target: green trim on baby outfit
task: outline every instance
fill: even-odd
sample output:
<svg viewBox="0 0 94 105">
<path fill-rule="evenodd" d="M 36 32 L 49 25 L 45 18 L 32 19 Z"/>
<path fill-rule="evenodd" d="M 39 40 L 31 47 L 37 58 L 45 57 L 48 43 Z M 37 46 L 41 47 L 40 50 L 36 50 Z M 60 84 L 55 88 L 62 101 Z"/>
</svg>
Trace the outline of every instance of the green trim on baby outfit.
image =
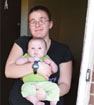
<svg viewBox="0 0 94 105">
<path fill-rule="evenodd" d="M 29 82 L 38 82 L 47 81 L 42 75 L 38 74 L 36 74 L 32 73 L 32 74 L 25 75 L 22 79 L 24 83 Z M 43 56 L 45 57 L 40 58 L 41 61 L 44 61 L 44 59 L 49 59 L 51 58 L 47 55 Z M 23 55 L 23 58 L 27 58 L 30 57 L 27 53 Z"/>
</svg>

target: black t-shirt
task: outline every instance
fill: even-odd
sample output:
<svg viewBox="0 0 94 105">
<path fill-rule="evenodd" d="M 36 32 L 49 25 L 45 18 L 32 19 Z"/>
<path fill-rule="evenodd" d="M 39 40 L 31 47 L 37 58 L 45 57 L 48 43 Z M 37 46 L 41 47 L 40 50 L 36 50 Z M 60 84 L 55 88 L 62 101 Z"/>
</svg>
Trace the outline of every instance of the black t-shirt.
<svg viewBox="0 0 94 105">
<path fill-rule="evenodd" d="M 51 81 L 57 83 L 59 76 L 60 71 L 59 70 L 59 64 L 67 62 L 72 60 L 72 55 L 70 50 L 68 46 L 62 43 L 58 42 L 55 41 L 51 39 L 51 45 L 47 53 L 54 62 L 58 65 L 58 69 L 57 73 L 51 75 L 49 79 L 49 81 Z M 9 99 L 10 105 L 34 105 L 32 104 L 21 96 L 21 87 L 23 83 L 20 79 L 17 79 L 15 82 L 11 91 L 10 97 Z M 19 38 L 14 42 L 17 44 L 21 47 L 24 53 L 28 52 L 27 51 L 28 45 L 28 43 L 31 38 L 32 37 L 23 36 Z M 64 105 L 62 104 L 63 102 L 63 97 L 61 97 L 60 100 L 57 105 Z M 50 105 L 49 102 L 45 102 L 47 103 L 44 105 Z"/>
</svg>

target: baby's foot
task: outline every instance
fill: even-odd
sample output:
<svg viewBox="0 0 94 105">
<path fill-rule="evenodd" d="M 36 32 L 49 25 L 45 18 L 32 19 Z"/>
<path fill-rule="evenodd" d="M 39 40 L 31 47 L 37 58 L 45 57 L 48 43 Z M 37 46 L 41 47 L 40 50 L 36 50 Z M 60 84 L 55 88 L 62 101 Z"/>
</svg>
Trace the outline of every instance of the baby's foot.
<svg viewBox="0 0 94 105">
<path fill-rule="evenodd" d="M 45 103 L 43 102 L 38 102 L 38 104 L 36 105 L 45 105 Z"/>
</svg>

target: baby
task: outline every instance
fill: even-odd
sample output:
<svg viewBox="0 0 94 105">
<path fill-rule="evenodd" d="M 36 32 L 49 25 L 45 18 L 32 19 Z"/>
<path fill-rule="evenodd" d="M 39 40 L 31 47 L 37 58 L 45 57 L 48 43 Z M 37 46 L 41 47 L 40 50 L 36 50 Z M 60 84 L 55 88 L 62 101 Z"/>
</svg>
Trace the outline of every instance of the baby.
<svg viewBox="0 0 94 105">
<path fill-rule="evenodd" d="M 16 63 L 17 64 L 21 65 L 22 64 L 29 63 L 27 62 L 31 62 L 33 63 L 32 67 L 33 69 L 33 73 L 31 74 L 25 75 L 27 76 L 22 77 L 22 79 L 24 83 L 22 86 L 21 91 L 23 97 L 24 97 L 35 105 L 44 105 L 42 101 L 41 103 L 37 98 L 36 96 L 37 90 L 38 87 L 42 88 L 46 93 L 46 100 L 49 101 L 50 101 L 50 105 L 56 105 L 59 99 L 59 96 L 60 92 L 59 88 L 56 83 L 51 82 L 47 80 L 41 75 L 37 73 L 37 71 L 39 67 L 38 63 L 40 62 L 44 62 L 51 66 L 51 72 L 53 73 L 57 72 L 57 66 L 54 62 L 54 60 L 53 62 L 47 54 L 46 56 L 47 50 L 47 45 L 45 41 L 41 38 L 34 38 L 30 40 L 28 46 L 28 50 L 26 54 L 22 57 L 17 60 Z"/>
</svg>

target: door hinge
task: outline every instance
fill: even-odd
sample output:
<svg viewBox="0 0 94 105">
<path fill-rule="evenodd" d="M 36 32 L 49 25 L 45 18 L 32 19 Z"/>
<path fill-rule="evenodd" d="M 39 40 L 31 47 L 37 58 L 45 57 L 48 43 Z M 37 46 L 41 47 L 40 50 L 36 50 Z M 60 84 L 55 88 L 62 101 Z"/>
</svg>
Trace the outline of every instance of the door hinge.
<svg viewBox="0 0 94 105">
<path fill-rule="evenodd" d="M 89 69 L 87 69 L 86 76 L 86 81 L 89 82 L 90 80 L 90 76 L 91 70 Z"/>
</svg>

